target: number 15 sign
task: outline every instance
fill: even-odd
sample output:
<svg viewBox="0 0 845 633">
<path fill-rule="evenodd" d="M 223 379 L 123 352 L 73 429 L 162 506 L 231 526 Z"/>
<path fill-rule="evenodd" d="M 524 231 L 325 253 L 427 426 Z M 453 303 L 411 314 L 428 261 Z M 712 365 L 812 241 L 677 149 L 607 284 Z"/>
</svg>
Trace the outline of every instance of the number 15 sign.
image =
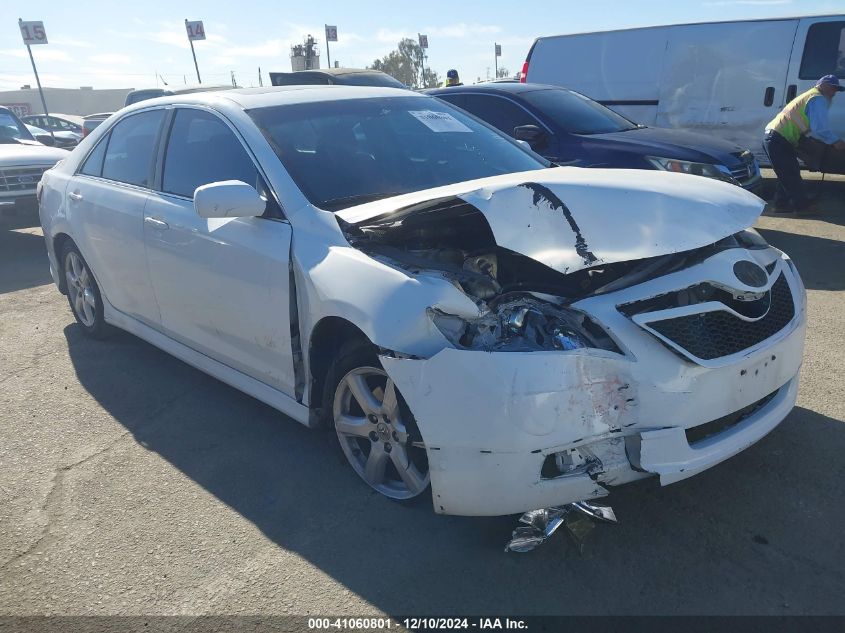
<svg viewBox="0 0 845 633">
<path fill-rule="evenodd" d="M 42 21 L 19 21 L 19 25 L 24 44 L 28 45 L 47 44 L 48 42 L 44 26 Z"/>
<path fill-rule="evenodd" d="M 189 41 L 190 40 L 205 40 L 206 38 L 203 23 L 202 21 L 186 21 L 185 23 Z"/>
</svg>

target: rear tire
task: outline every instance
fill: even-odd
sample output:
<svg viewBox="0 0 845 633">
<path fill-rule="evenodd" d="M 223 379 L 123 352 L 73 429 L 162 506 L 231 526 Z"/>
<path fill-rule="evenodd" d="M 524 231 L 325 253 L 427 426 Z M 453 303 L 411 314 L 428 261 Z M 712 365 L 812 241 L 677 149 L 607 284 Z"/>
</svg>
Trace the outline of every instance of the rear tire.
<svg viewBox="0 0 845 633">
<path fill-rule="evenodd" d="M 324 389 L 323 410 L 336 437 L 341 451 L 355 472 L 374 490 L 395 501 L 416 503 L 423 499 L 430 499 L 430 479 L 427 453 L 414 417 L 398 390 L 385 372 L 372 346 L 355 341 L 344 345 L 330 367 Z"/>
<path fill-rule="evenodd" d="M 92 272 L 76 245 L 69 241 L 63 247 L 61 256 L 62 270 L 66 281 L 68 302 L 77 322 L 87 336 L 94 338 L 104 338 L 108 333 L 108 327 L 104 319 L 103 304 L 99 288 Z"/>
</svg>

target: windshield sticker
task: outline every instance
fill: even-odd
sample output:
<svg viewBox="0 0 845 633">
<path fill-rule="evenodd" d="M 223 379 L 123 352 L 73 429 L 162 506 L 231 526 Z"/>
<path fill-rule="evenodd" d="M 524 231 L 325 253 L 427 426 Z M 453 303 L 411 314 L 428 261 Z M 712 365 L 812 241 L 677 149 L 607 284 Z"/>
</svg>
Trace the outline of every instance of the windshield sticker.
<svg viewBox="0 0 845 633">
<path fill-rule="evenodd" d="M 428 110 L 421 111 L 409 111 L 409 113 L 416 118 L 434 132 L 472 132 L 472 130 L 448 113 Z"/>
</svg>

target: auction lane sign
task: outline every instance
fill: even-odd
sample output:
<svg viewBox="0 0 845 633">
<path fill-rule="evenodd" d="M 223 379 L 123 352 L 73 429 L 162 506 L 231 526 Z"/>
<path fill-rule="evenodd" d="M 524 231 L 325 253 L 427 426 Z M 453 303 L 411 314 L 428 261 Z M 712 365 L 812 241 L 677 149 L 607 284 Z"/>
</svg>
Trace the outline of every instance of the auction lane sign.
<svg viewBox="0 0 845 633">
<path fill-rule="evenodd" d="M 47 44 L 48 42 L 44 25 L 42 21 L 19 21 L 19 26 L 24 44 L 28 45 Z"/>
</svg>

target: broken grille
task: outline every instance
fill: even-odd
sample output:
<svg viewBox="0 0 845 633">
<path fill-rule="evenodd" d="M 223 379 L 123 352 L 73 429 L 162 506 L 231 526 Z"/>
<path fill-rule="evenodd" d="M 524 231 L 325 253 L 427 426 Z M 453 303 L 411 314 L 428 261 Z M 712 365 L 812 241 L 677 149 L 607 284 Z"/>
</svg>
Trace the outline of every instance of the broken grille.
<svg viewBox="0 0 845 633">
<path fill-rule="evenodd" d="M 34 191 L 43 174 L 50 166 L 27 166 L 25 167 L 13 167 L 0 169 L 0 192 L 27 192 Z"/>
<path fill-rule="evenodd" d="M 779 388 L 763 398 L 737 411 L 712 421 L 693 427 L 686 429 L 685 433 L 688 443 L 692 446 L 699 442 L 723 432 L 735 426 L 747 418 L 755 413 L 771 401 L 779 391 Z"/>
<path fill-rule="evenodd" d="M 650 322 L 647 326 L 693 356 L 703 360 L 711 360 L 740 352 L 765 340 L 783 329 L 794 318 L 795 310 L 791 292 L 785 277 L 782 273 L 771 289 L 771 305 L 766 315 L 755 321 L 746 321 L 726 311 L 720 310 Z"/>
</svg>

